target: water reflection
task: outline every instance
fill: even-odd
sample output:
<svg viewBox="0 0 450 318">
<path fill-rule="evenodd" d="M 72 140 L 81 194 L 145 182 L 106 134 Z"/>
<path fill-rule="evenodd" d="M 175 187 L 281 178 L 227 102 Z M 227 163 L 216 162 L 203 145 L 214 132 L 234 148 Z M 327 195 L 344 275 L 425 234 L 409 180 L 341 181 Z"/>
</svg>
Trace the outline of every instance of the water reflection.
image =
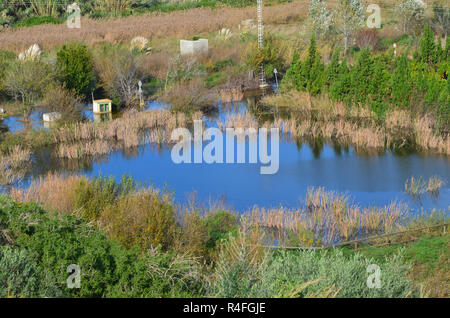
<svg viewBox="0 0 450 318">
<path fill-rule="evenodd" d="M 131 174 L 137 180 L 145 184 L 151 183 L 160 188 L 167 187 L 175 192 L 175 199 L 180 203 L 186 203 L 192 193 L 196 192 L 199 200 L 206 205 L 211 200 L 226 199 L 226 203 L 241 212 L 255 205 L 266 207 L 295 207 L 300 206 L 308 188 L 322 186 L 329 190 L 346 193 L 362 206 L 385 206 L 395 200 L 406 202 L 415 210 L 439 208 L 448 209 L 450 205 L 450 189 L 448 185 L 440 190 L 440 198 L 425 196 L 418 202 L 403 192 L 405 181 L 412 176 L 420 176 L 426 178 L 436 175 L 450 182 L 450 167 L 448 158 L 444 156 L 419 154 L 408 151 L 384 151 L 374 154 L 357 153 L 353 147 L 338 144 L 318 139 L 300 139 L 282 138 L 280 144 L 280 164 L 278 173 L 274 175 L 260 175 L 260 164 L 174 164 L 171 159 L 171 148 L 166 145 L 144 145 L 115 151 L 109 155 L 81 160 L 68 160 L 55 157 L 52 149 L 43 149 L 35 154 L 31 171 L 25 181 L 25 187 L 31 177 L 37 177 L 48 172 L 80 173 L 91 177 L 101 174 L 114 176 L 118 179 L 124 174 Z M 259 110 L 256 105 L 249 107 L 253 102 L 248 100 L 228 103 L 217 102 L 216 106 L 217 110 L 207 114 L 204 119 L 208 127 L 214 125 L 218 120 L 225 121 L 227 117 L 236 114 L 243 114 L 247 111 L 257 115 Z M 153 102 L 147 104 L 147 109 L 168 109 L 168 104 Z M 92 116 L 87 108 L 85 115 Z M 274 116 L 263 111 L 266 117 Z"/>
</svg>

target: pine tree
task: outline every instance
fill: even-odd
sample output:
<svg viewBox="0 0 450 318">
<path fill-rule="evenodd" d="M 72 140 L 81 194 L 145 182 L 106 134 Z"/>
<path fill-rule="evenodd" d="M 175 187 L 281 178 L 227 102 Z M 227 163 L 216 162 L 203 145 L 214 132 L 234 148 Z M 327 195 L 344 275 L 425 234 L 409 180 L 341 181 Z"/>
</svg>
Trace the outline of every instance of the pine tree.
<svg viewBox="0 0 450 318">
<path fill-rule="evenodd" d="M 410 103 L 410 99 L 412 88 L 410 80 L 410 72 L 407 57 L 401 56 L 397 59 L 394 72 L 392 76 L 391 84 L 393 97 L 393 102 L 399 106 L 408 107 Z"/>
<path fill-rule="evenodd" d="M 374 70 L 373 60 L 371 59 L 369 50 L 365 48 L 358 57 L 358 58 L 351 72 L 353 101 L 356 103 L 364 103 L 367 99 L 369 93 L 371 89 L 371 81 L 373 76 Z"/>
<path fill-rule="evenodd" d="M 421 61 L 430 65 L 435 64 L 436 62 L 436 46 L 434 40 L 434 34 L 430 27 L 426 25 L 421 39 L 419 56 L 420 60 Z"/>
<path fill-rule="evenodd" d="M 373 78 L 371 82 L 370 93 L 371 101 L 370 105 L 372 110 L 377 114 L 378 118 L 383 118 L 388 107 L 386 99 L 389 94 L 389 89 L 390 75 L 387 69 L 387 65 L 384 63 L 382 58 L 377 58 L 374 65 L 374 71 Z"/>
<path fill-rule="evenodd" d="M 285 90 L 293 89 L 294 88 L 298 90 L 300 90 L 301 89 L 297 86 L 302 68 L 302 62 L 300 59 L 297 49 L 294 53 L 291 64 L 283 78 L 281 82 L 281 88 Z"/>
<path fill-rule="evenodd" d="M 340 73 L 340 66 L 339 61 L 340 51 L 341 50 L 337 49 L 333 52 L 331 61 L 328 65 L 326 69 L 325 80 L 325 85 L 329 88 L 331 87 L 332 83 L 336 80 Z"/>
<path fill-rule="evenodd" d="M 339 70 L 339 74 L 336 80 L 331 84 L 330 91 L 330 96 L 332 100 L 344 101 L 348 103 L 352 100 L 350 95 L 351 89 L 351 78 L 349 70 L 347 66 L 345 58 L 340 65 Z"/>
</svg>

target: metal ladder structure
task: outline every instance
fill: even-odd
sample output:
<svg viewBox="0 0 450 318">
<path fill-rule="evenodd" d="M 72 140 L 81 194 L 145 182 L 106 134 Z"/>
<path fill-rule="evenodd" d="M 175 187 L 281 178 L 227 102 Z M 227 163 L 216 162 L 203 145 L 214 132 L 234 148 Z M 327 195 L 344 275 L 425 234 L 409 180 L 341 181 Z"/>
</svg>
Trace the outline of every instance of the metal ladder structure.
<svg viewBox="0 0 450 318">
<path fill-rule="evenodd" d="M 262 11 L 262 0 L 257 0 L 257 9 L 258 29 L 258 47 L 261 51 L 264 47 L 264 36 L 263 23 L 262 18 L 263 20 Z M 268 85 L 266 82 L 265 74 L 264 69 L 264 65 L 265 64 L 261 63 L 260 68 L 260 87 L 261 89 L 265 89 Z"/>
</svg>

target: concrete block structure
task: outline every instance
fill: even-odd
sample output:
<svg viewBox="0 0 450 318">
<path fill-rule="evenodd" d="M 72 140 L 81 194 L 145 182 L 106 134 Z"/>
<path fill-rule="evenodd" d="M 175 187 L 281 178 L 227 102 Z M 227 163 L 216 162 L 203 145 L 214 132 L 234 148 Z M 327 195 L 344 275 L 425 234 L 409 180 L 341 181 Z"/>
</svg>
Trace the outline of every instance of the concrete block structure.
<svg viewBox="0 0 450 318">
<path fill-rule="evenodd" d="M 180 51 L 181 55 L 191 55 L 204 54 L 208 53 L 208 39 L 200 39 L 196 40 L 180 40 Z"/>
</svg>

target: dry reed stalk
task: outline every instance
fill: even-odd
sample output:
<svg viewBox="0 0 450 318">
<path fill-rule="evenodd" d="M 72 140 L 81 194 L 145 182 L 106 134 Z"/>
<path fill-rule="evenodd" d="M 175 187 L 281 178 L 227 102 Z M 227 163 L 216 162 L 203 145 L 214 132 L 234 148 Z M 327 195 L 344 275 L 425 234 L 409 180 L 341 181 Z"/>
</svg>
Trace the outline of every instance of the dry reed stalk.
<svg viewBox="0 0 450 318">
<path fill-rule="evenodd" d="M 73 200 L 76 188 L 82 180 L 86 180 L 86 178 L 81 176 L 69 176 L 61 174 L 55 174 L 49 173 L 45 176 L 40 176 L 38 180 L 33 180 L 27 189 L 16 188 L 12 188 L 10 195 L 15 200 L 23 202 L 33 202 L 41 205 L 42 207 L 63 213 L 69 214 L 73 212 L 73 207 L 74 205 Z"/>
<path fill-rule="evenodd" d="M 31 158 L 31 151 L 27 149 L 24 149 L 19 146 L 14 146 L 10 151 L 8 155 L 0 157 L 0 172 L 1 170 L 0 179 L 0 184 L 12 184 L 17 180 L 24 177 L 28 169 Z"/>
<path fill-rule="evenodd" d="M 69 41 L 77 41 L 92 45 L 105 42 L 118 43 L 128 43 L 133 38 L 138 35 L 151 39 L 166 39 L 171 37 L 182 38 L 188 38 L 199 34 L 215 32 L 222 28 L 236 29 L 243 19 L 255 18 L 255 7 L 239 8 L 233 8 L 221 7 L 217 9 L 201 8 L 179 11 L 163 14 L 157 12 L 144 15 L 121 18 L 113 18 L 105 20 L 96 20 L 82 17 L 82 29 L 68 29 L 64 24 L 58 25 L 41 25 L 33 27 L 16 29 L 9 29 L 0 33 L 0 49 L 13 51 L 18 53 L 24 50 L 34 43 L 38 43 L 45 50 L 62 45 Z M 280 24 L 293 22 L 306 17 L 308 4 L 296 2 L 267 7 L 263 12 L 265 24 Z"/>
<path fill-rule="evenodd" d="M 309 188 L 305 200 L 305 207 L 300 209 L 290 210 L 282 208 L 274 209 L 267 209 L 255 207 L 244 214 L 252 224 L 278 232 L 278 239 L 282 239 L 286 236 L 286 231 L 292 231 L 301 237 L 305 233 L 312 233 L 316 243 L 330 244 L 339 241 L 352 239 L 382 233 L 387 233 L 392 232 L 406 214 L 408 210 L 406 206 L 395 202 L 383 208 L 361 208 L 348 202 L 348 197 L 332 192 L 325 191 L 324 188 Z"/>
</svg>

